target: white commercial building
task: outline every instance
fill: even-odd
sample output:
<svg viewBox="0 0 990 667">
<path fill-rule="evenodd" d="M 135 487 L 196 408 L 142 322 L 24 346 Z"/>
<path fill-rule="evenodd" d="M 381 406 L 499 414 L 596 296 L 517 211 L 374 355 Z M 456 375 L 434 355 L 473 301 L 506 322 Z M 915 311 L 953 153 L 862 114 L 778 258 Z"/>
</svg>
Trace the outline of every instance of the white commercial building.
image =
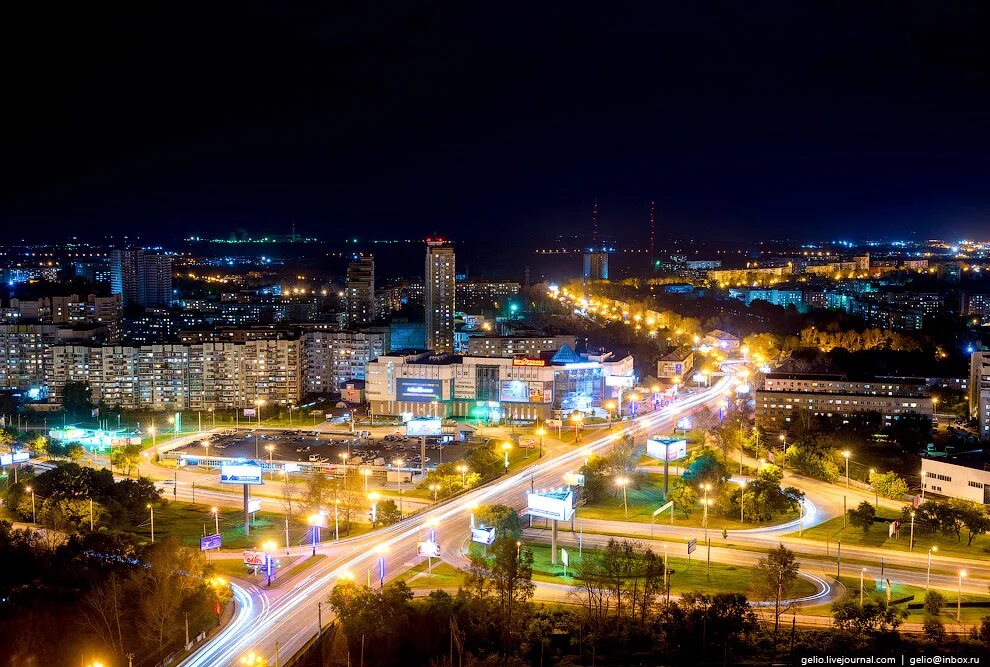
<svg viewBox="0 0 990 667">
<path fill-rule="evenodd" d="M 606 385 L 606 378 L 612 375 L 633 377 L 633 360 L 631 356 L 615 360 L 611 355 L 593 356 L 579 355 L 565 345 L 555 352 L 526 357 L 506 358 L 426 353 L 403 355 L 384 355 L 368 364 L 366 380 L 366 396 L 373 414 L 399 415 L 403 414 L 469 417 L 483 419 L 507 417 L 517 419 L 549 419 L 575 411 L 589 411 L 611 396 L 613 388 Z"/>
<path fill-rule="evenodd" d="M 990 458 L 982 455 L 971 457 L 961 456 L 944 459 L 922 458 L 922 475 L 926 493 L 933 493 L 951 498 L 961 499 L 983 504 L 990 504 L 990 471 L 984 469 L 985 464 L 990 463 Z"/>
</svg>

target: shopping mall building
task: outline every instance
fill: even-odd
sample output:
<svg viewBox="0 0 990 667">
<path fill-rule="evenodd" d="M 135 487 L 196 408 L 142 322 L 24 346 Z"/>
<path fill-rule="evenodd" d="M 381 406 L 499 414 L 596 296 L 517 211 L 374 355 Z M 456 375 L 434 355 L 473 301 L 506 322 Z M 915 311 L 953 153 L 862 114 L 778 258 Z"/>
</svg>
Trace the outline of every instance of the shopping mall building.
<svg viewBox="0 0 990 667">
<path fill-rule="evenodd" d="M 453 355 L 419 351 L 392 352 L 368 363 L 366 377 L 366 395 L 372 414 L 398 416 L 403 414 L 469 418 L 489 420 L 504 418 L 526 420 L 564 418 L 574 410 L 588 412 L 612 398 L 619 387 L 628 387 L 634 384 L 633 357 L 618 359 L 608 352 L 597 355 L 577 354 L 567 345 L 559 349 L 534 356 L 508 358 Z"/>
</svg>

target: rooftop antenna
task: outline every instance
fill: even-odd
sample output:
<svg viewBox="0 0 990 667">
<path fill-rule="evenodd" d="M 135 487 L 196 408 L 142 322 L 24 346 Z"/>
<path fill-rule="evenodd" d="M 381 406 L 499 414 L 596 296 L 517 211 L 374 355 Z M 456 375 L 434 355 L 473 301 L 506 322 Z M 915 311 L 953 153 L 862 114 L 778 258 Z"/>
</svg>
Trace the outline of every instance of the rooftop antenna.
<svg viewBox="0 0 990 667">
<path fill-rule="evenodd" d="M 597 198 L 594 198 L 593 202 L 592 219 L 592 246 L 596 246 L 598 242 L 598 218 L 599 212 Z"/>
<path fill-rule="evenodd" d="M 650 201 L 649 218 L 649 243 L 648 247 L 649 259 L 652 265 L 655 249 L 655 201 Z"/>
</svg>

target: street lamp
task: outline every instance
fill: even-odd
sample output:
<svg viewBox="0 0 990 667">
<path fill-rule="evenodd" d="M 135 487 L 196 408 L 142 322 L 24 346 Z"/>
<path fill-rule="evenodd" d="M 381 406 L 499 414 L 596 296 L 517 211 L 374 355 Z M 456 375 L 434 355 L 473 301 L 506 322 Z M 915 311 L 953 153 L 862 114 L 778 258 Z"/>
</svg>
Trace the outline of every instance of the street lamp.
<svg viewBox="0 0 990 667">
<path fill-rule="evenodd" d="M 913 538 L 915 517 L 916 513 L 912 510 L 910 513 L 911 521 L 910 532 L 909 547 L 909 551 L 913 551 Z"/>
<path fill-rule="evenodd" d="M 960 570 L 958 579 L 957 600 L 957 623 L 961 622 L 961 587 L 963 578 L 967 576 L 967 570 Z"/>
<path fill-rule="evenodd" d="M 701 486 L 704 491 L 703 505 L 704 509 L 703 519 L 704 537 L 706 543 L 708 539 L 708 513 L 709 501 L 708 494 L 711 489 L 711 483 L 706 483 Z"/>
<path fill-rule="evenodd" d="M 745 479 L 740 482 L 740 522 L 744 524 L 744 496 L 746 484 Z"/>
<path fill-rule="evenodd" d="M 430 484 L 429 486 L 428 484 L 428 489 L 432 492 L 433 498 L 433 502 L 436 503 L 437 501 L 437 493 L 439 486 L 436 484 Z"/>
<path fill-rule="evenodd" d="M 396 466 L 397 487 L 399 498 L 399 505 L 400 519 L 402 515 L 402 473 L 401 468 L 405 462 L 402 458 L 398 458 L 393 461 L 393 465 Z"/>
<path fill-rule="evenodd" d="M 850 454 L 849 450 L 845 450 L 841 453 L 845 459 L 845 466 L 846 486 L 847 490 L 849 487 L 849 462 Z"/>
<path fill-rule="evenodd" d="M 542 458 L 543 452 L 544 437 L 546 433 L 545 429 L 543 427 L 539 427 L 536 431 L 536 433 L 540 438 L 540 446 L 539 457 Z"/>
<path fill-rule="evenodd" d="M 870 468 L 868 472 L 869 478 L 870 483 L 874 490 L 875 494 L 875 509 L 878 509 L 878 490 L 875 484 L 872 479 L 876 472 L 874 468 Z"/>
<path fill-rule="evenodd" d="M 859 602 L 861 609 L 863 605 L 864 587 L 864 577 L 866 569 L 865 567 L 861 569 L 860 582 L 860 600 Z"/>
<path fill-rule="evenodd" d="M 268 444 L 265 448 L 268 453 L 270 471 L 272 479 L 276 478 L 275 477 L 273 462 L 273 453 L 275 449 L 275 444 Z"/>
<path fill-rule="evenodd" d="M 321 520 L 321 516 L 318 514 L 313 514 L 309 516 L 309 524 L 311 527 L 312 555 L 315 556 L 318 539 L 318 530 Z"/>
<path fill-rule="evenodd" d="M 364 490 L 366 494 L 368 491 L 368 479 L 372 472 L 369 468 L 361 468 L 360 473 L 364 478 Z"/>
<path fill-rule="evenodd" d="M 930 586 L 930 581 L 931 563 L 932 553 L 938 550 L 937 546 L 933 546 L 928 550 L 927 559 L 926 587 L 926 591 L 928 591 Z"/>
<path fill-rule="evenodd" d="M 466 465 L 461 464 L 456 467 L 456 471 L 461 474 L 462 488 L 466 485 L 465 476 L 468 469 Z"/>
<path fill-rule="evenodd" d="M 153 425 L 152 425 L 148 427 L 147 432 L 152 436 L 153 442 L 153 447 L 156 446 L 156 434 L 157 430 L 155 426 Z"/>
<path fill-rule="evenodd" d="M 509 451 L 512 447 L 512 443 L 506 442 L 502 444 L 502 448 L 504 456 L 504 470 L 505 474 L 508 474 L 509 466 Z"/>
<path fill-rule="evenodd" d="M 477 502 L 471 504 L 468 508 L 470 512 L 470 528 L 473 530 L 475 527 L 475 512 L 479 506 Z"/>
<path fill-rule="evenodd" d="M 384 545 L 379 545 L 375 548 L 375 552 L 379 555 L 378 559 L 379 571 L 379 578 L 380 588 L 383 588 L 384 584 L 385 568 L 385 555 L 388 551 L 388 547 Z"/>
<path fill-rule="evenodd" d="M 377 523 L 377 503 L 380 498 L 380 496 L 377 492 L 373 492 L 368 494 L 368 498 L 371 504 L 371 521 L 373 525 Z"/>
<path fill-rule="evenodd" d="M 575 436 L 575 442 L 577 442 L 579 438 L 579 428 L 583 418 L 582 414 L 579 412 L 574 412 L 571 416 L 572 421 L 574 422 Z"/>
<path fill-rule="evenodd" d="M 613 413 L 616 409 L 616 401 L 609 401 L 605 406 L 608 412 L 608 424 L 610 430 L 612 426 Z"/>
<path fill-rule="evenodd" d="M 145 506 L 150 512 L 150 524 L 151 538 L 151 542 L 153 545 L 155 541 L 154 534 L 154 510 L 153 505 L 149 503 Z"/>
<path fill-rule="evenodd" d="M 629 479 L 625 477 L 620 477 L 615 480 L 616 485 L 617 485 L 622 489 L 623 497 L 624 510 L 625 518 L 628 519 L 628 512 L 627 497 L 626 488 L 629 482 Z"/>
<path fill-rule="evenodd" d="M 257 422 L 260 427 L 261 422 L 261 418 L 262 408 L 265 403 L 265 399 L 256 399 L 255 403 L 257 407 Z"/>
<path fill-rule="evenodd" d="M 267 541 L 261 546 L 266 558 L 267 587 L 271 585 L 273 570 L 273 553 L 276 548 L 276 544 L 272 541 Z"/>
<path fill-rule="evenodd" d="M 218 507 L 212 507 L 210 512 L 214 515 L 215 521 L 215 534 L 220 534 L 219 527 L 219 512 Z"/>
<path fill-rule="evenodd" d="M 239 661 L 241 665 L 248 667 L 262 667 L 267 664 L 267 660 L 260 655 L 255 653 L 253 650 L 247 654 L 241 657 Z"/>
<path fill-rule="evenodd" d="M 32 523 L 37 524 L 36 514 L 36 510 L 35 493 L 32 487 L 28 486 L 25 490 L 31 494 L 32 502 Z"/>
</svg>

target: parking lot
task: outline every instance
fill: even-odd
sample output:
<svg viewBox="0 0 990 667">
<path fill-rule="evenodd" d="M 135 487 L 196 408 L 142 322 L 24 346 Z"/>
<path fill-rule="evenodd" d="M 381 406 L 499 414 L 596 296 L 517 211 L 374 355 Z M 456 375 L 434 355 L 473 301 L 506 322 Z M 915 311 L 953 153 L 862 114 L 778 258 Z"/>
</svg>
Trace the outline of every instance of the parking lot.
<svg viewBox="0 0 990 667">
<path fill-rule="evenodd" d="M 178 452 L 194 455 L 208 455 L 237 458 L 268 460 L 270 446 L 272 461 L 340 463 L 342 453 L 347 453 L 347 463 L 355 464 L 386 465 L 401 457 L 404 466 L 420 468 L 420 439 L 394 434 L 378 437 L 354 437 L 321 433 L 310 430 L 230 430 L 210 436 L 208 448 L 199 442 L 180 448 Z M 476 443 L 448 443 L 441 446 L 433 436 L 427 439 L 426 467 L 434 466 L 442 460 L 449 462 L 463 457 Z"/>
</svg>

